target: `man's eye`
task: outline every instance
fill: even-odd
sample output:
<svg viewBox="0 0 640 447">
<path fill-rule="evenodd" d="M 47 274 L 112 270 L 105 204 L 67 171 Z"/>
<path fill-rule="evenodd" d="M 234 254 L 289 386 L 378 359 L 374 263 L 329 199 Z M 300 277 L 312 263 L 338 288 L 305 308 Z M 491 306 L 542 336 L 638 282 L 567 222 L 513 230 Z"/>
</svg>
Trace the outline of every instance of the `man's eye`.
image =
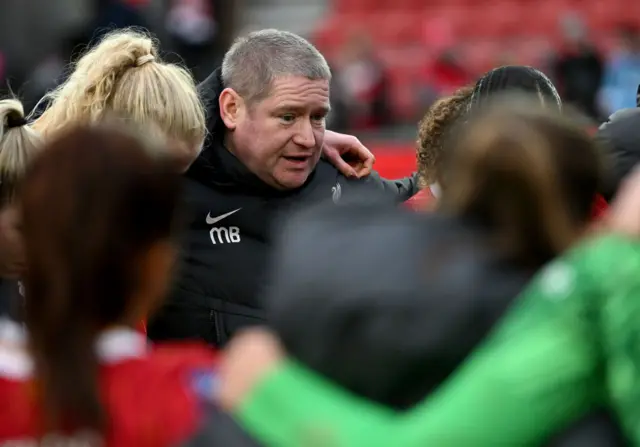
<svg viewBox="0 0 640 447">
<path fill-rule="evenodd" d="M 312 115 L 311 118 L 313 121 L 320 122 L 324 121 L 324 120 L 326 116 L 323 114 L 318 114 L 316 115 Z"/>
<path fill-rule="evenodd" d="M 286 114 L 281 116 L 281 120 L 284 122 L 290 123 L 294 121 L 295 119 L 295 115 L 291 114 Z"/>
</svg>

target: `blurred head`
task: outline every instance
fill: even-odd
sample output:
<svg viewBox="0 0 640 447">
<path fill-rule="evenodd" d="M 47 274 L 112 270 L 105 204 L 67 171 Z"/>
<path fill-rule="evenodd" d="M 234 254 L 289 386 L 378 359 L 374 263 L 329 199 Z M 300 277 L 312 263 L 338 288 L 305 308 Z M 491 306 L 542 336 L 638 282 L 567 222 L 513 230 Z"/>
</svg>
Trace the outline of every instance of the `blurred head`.
<svg viewBox="0 0 640 447">
<path fill-rule="evenodd" d="M 375 48 L 370 35 L 366 29 L 357 29 L 352 30 L 344 47 L 345 55 L 348 62 L 367 60 L 373 57 L 375 50 Z"/>
<path fill-rule="evenodd" d="M 12 202 L 16 192 L 24 176 L 27 166 L 39 151 L 41 143 L 39 135 L 27 125 L 22 104 L 16 100 L 8 99 L 0 101 L 0 207 L 8 202 Z"/>
<path fill-rule="evenodd" d="M 45 137 L 50 137 L 72 125 L 96 123 L 108 117 L 116 117 L 131 125 L 145 129 L 145 133 L 152 134 L 169 142 L 172 150 L 171 155 L 176 161 L 180 169 L 184 170 L 199 155 L 205 136 L 205 116 L 203 107 L 198 96 L 194 81 L 188 71 L 177 65 L 163 62 L 159 57 L 157 43 L 146 34 L 129 30 L 118 30 L 107 35 L 76 62 L 70 75 L 64 83 L 42 99 L 50 104 L 34 125 Z"/>
<path fill-rule="evenodd" d="M 331 73 L 326 61 L 316 48 L 304 39 L 292 33 L 275 30 L 264 30 L 251 33 L 235 41 L 225 56 L 222 66 L 222 80 L 225 87 L 219 98 L 220 114 L 227 130 L 226 146 L 244 165 L 264 182 L 277 189 L 290 189 L 302 186 L 314 169 L 320 157 L 325 129 L 325 118 L 329 111 L 329 85 Z"/>
<path fill-rule="evenodd" d="M 584 42 L 587 37 L 587 27 L 582 17 L 574 13 L 565 15 L 560 19 L 560 29 L 563 38 L 567 44 L 579 44 Z"/>
<path fill-rule="evenodd" d="M 21 203 L 24 218 L 23 231 L 28 269 L 25 275 L 26 306 L 25 315 L 30 338 L 30 348 L 34 357 L 50 428 L 103 428 L 105 421 L 97 391 L 96 362 L 94 351 L 95 338 L 101 330 L 114 325 L 133 325 L 165 296 L 174 260 L 172 233 L 180 196 L 180 179 L 173 166 L 160 162 L 148 153 L 149 149 L 129 134 L 107 129 L 81 127 L 67 130 L 52 138 L 28 171 L 22 188 Z"/>
<path fill-rule="evenodd" d="M 473 87 L 469 86 L 460 89 L 450 96 L 439 99 L 429 108 L 419 124 L 417 147 L 418 170 L 422 188 L 437 183 L 441 183 L 439 178 L 440 164 L 442 160 L 445 141 L 449 138 L 451 129 L 458 119 L 466 113 L 469 101 L 473 92 Z"/>
<path fill-rule="evenodd" d="M 535 96 L 546 107 L 553 109 L 560 110 L 562 105 L 559 95 L 555 87 L 548 77 L 538 70 L 531 67 L 523 66 L 502 66 L 486 73 L 476 82 L 470 103 L 470 109 L 476 109 L 492 98 L 494 94 L 508 91 L 511 92 L 529 94 Z"/>
<path fill-rule="evenodd" d="M 558 113 L 540 106 L 537 98 L 500 98 L 469 119 L 464 132 L 460 132 L 452 143 L 445 168 L 446 185 L 440 205 L 443 211 L 467 217 L 487 227 L 494 236 L 496 242 L 509 256 L 533 266 L 539 266 L 559 254 L 582 235 L 590 220 L 592 202 L 598 190 L 602 174 L 600 154 L 590 137 L 580 128 Z"/>
</svg>

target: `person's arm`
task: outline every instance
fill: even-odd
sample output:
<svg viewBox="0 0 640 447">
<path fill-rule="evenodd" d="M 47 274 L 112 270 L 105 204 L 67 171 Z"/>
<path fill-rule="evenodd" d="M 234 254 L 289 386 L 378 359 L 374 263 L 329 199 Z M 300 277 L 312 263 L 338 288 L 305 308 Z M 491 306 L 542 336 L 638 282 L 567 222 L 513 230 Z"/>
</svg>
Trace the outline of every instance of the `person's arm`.
<svg viewBox="0 0 640 447">
<path fill-rule="evenodd" d="M 322 150 L 322 155 L 347 178 L 360 178 L 368 176 L 371 172 L 375 159 L 374 155 L 363 145 L 357 137 L 328 130 L 325 133 Z"/>
<path fill-rule="evenodd" d="M 390 197 L 399 203 L 408 200 L 420 191 L 417 172 L 405 178 L 392 180 L 381 177 L 376 171 L 372 171 L 370 175 L 360 180 L 371 185 L 374 185 L 376 189 L 381 190 L 386 195 Z"/>
<path fill-rule="evenodd" d="M 598 375 L 601 365 L 599 318 L 600 290 L 603 275 L 609 277 L 609 283 L 622 284 L 609 276 L 619 271 L 610 269 L 611 264 L 640 263 L 640 249 L 622 238 L 610 236 L 585 247 L 554 263 L 538 276 L 496 332 L 473 357 L 438 390 L 415 409 L 403 415 L 396 415 L 378 405 L 353 396 L 292 362 L 286 363 L 263 380 L 237 410 L 237 416 L 244 426 L 266 445 L 282 447 L 300 445 L 301 440 L 322 436 L 323 445 L 358 446 L 386 445 L 457 447 L 461 445 L 484 447 L 499 445 L 536 445 L 603 400 L 602 377 Z M 634 291 L 640 293 L 640 281 L 636 280 Z"/>
</svg>

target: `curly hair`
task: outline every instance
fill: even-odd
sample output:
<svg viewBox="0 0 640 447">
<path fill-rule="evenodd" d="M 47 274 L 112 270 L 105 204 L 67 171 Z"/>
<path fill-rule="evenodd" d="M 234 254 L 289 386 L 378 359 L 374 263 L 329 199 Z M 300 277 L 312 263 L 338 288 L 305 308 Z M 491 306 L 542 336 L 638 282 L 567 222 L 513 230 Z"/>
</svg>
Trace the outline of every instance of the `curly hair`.
<svg viewBox="0 0 640 447">
<path fill-rule="evenodd" d="M 439 178 L 439 169 L 442 158 L 443 149 L 445 140 L 449 133 L 450 129 L 466 111 L 474 90 L 474 86 L 467 86 L 459 89 L 450 96 L 439 99 L 428 109 L 418 126 L 417 157 L 419 180 L 422 187 L 435 183 Z"/>
</svg>

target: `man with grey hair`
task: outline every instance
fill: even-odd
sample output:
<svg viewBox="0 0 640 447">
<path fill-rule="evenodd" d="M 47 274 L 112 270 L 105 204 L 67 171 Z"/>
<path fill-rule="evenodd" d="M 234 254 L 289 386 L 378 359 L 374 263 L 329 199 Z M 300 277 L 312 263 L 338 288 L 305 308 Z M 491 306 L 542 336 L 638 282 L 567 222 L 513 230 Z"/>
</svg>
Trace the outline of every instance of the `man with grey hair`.
<svg viewBox="0 0 640 447">
<path fill-rule="evenodd" d="M 222 66 L 200 85 L 201 95 L 207 107 L 209 136 L 205 149 L 186 174 L 186 196 L 191 218 L 183 247 L 184 260 L 174 293 L 168 303 L 150 323 L 148 333 L 155 340 L 199 338 L 220 347 L 240 328 L 264 323 L 265 317 L 260 300 L 265 284 L 265 275 L 271 248 L 271 228 L 278 216 L 295 206 L 327 200 L 339 203 L 364 196 L 391 202 L 402 202 L 417 191 L 414 177 L 398 181 L 383 180 L 376 173 L 357 175 L 371 167 L 345 164 L 340 169 L 320 157 L 327 148 L 340 152 L 342 143 L 358 148 L 357 138 L 326 132 L 325 120 L 330 110 L 329 91 L 331 71 L 324 57 L 311 43 L 292 33 L 272 29 L 254 32 L 237 39 L 225 55 Z"/>
</svg>

